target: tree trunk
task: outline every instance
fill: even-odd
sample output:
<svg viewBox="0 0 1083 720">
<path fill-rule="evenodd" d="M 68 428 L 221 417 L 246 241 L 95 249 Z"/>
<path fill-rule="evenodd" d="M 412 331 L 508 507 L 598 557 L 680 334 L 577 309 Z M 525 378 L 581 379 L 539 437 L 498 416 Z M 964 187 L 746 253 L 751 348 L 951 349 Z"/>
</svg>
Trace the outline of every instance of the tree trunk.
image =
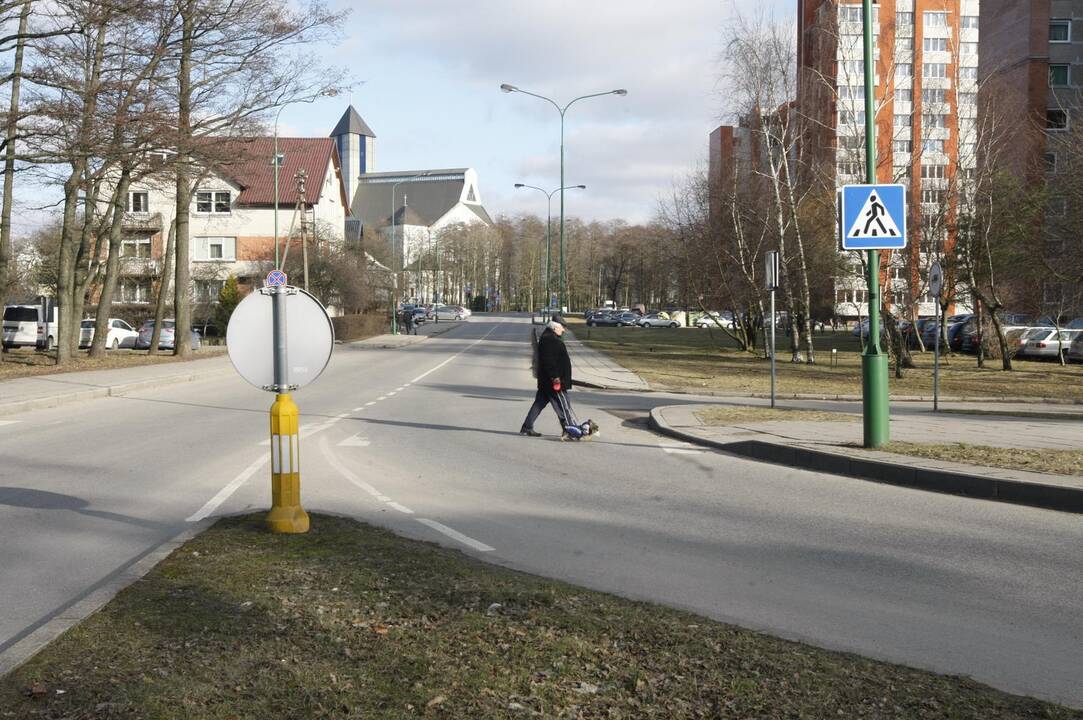
<svg viewBox="0 0 1083 720">
<path fill-rule="evenodd" d="M 122 244 L 122 229 L 127 195 L 131 180 L 130 170 L 124 167 L 113 195 L 113 208 L 108 237 L 108 257 L 95 319 L 95 328 L 89 356 L 93 358 L 103 357 L 107 347 L 108 339 L 108 321 L 119 273 L 119 257 Z"/>
<path fill-rule="evenodd" d="M 174 355 L 183 358 L 191 357 L 191 310 L 189 294 L 190 278 L 189 254 L 190 236 L 189 214 L 192 194 L 191 113 L 192 94 L 191 71 L 194 31 L 195 1 L 187 0 L 182 13 L 183 27 L 178 82 L 178 147 L 176 189 L 174 293 L 175 342 Z"/>
<path fill-rule="evenodd" d="M 21 76 L 28 20 L 32 4 L 30 0 L 25 0 L 21 9 L 15 51 L 11 73 L 11 89 L 5 139 L 6 143 L 5 147 L 3 193 L 3 206 L 0 212 L 0 308 L 6 304 L 6 296 L 10 281 L 12 263 L 11 220 L 16 152 L 16 144 L 19 114 Z M 0 353 L 0 362 L 4 361 Z"/>
<path fill-rule="evenodd" d="M 174 247 L 176 222 L 174 219 L 169 226 L 165 248 L 163 254 L 163 264 L 155 311 L 155 321 L 149 348 L 148 354 L 153 355 L 157 354 L 162 325 L 165 315 L 166 302 L 170 285 L 171 265 L 174 253 Z"/>
</svg>

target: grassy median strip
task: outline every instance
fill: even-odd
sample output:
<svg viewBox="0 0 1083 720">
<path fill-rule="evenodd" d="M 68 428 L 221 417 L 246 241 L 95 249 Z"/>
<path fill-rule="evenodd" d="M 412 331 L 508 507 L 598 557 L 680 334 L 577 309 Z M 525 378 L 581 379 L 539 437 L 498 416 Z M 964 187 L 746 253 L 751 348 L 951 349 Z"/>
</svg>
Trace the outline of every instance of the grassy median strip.
<svg viewBox="0 0 1083 720">
<path fill-rule="evenodd" d="M 1083 450 L 1068 450 L 1025 448 L 1008 448 L 961 443 L 935 444 L 893 442 L 881 449 L 888 452 L 939 460 L 991 467 L 1067 475 L 1083 476 Z"/>
<path fill-rule="evenodd" d="M 79 350 L 75 352 L 70 363 L 62 367 L 56 366 L 56 351 L 40 352 L 29 349 L 15 349 L 5 353 L 0 366 L 0 381 L 17 378 L 71 372 L 104 370 L 156 364 L 167 364 L 183 360 L 172 355 L 172 350 L 161 350 L 157 355 L 151 355 L 145 350 L 133 350 L 129 349 L 107 350 L 105 356 L 100 358 L 90 358 L 88 350 Z M 225 347 L 204 345 L 186 360 L 213 357 L 227 352 Z"/>
<path fill-rule="evenodd" d="M 741 351 L 722 331 L 686 328 L 591 328 L 572 324 L 575 337 L 640 376 L 657 389 L 711 389 L 744 393 L 768 393 L 770 389 L 770 362 L 761 355 Z M 985 368 L 977 368 L 974 356 L 958 355 L 941 358 L 940 395 L 982 398 L 1056 398 L 1083 401 L 1083 364 L 1061 366 L 1054 362 L 1015 360 L 1013 372 L 1001 371 L 999 361 L 987 359 Z M 778 337 L 777 390 L 780 395 L 805 394 L 832 396 L 861 394 L 861 356 L 858 341 L 847 332 L 825 333 L 814 336 L 815 364 L 791 363 L 786 338 Z M 933 353 L 913 352 L 916 368 L 904 370 L 904 378 L 888 377 L 891 395 L 933 397 Z M 837 348 L 836 364 L 833 368 L 831 348 Z"/>
<path fill-rule="evenodd" d="M 725 426 L 777 421 L 818 422 L 860 422 L 862 418 L 857 414 L 810 410 L 772 408 L 737 406 L 715 406 L 695 413 L 703 424 L 711 426 Z"/>
<path fill-rule="evenodd" d="M 966 718 L 1083 718 L 1063 707 L 1003 693 L 963 678 L 943 676 L 777 639 L 690 615 L 491 566 L 454 552 L 341 518 L 314 515 L 310 534 L 299 536 L 274 536 L 263 530 L 261 515 L 225 519 L 171 555 L 153 571 L 0 683 L 0 717 L 83 718 L 525 718 Z"/>
</svg>

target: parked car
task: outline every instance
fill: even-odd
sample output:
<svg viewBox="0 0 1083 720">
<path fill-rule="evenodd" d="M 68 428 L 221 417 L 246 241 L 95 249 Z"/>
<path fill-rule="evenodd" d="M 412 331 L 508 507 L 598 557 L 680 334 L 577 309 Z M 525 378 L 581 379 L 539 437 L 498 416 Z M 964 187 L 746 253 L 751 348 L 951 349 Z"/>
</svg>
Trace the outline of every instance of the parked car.
<svg viewBox="0 0 1083 720">
<path fill-rule="evenodd" d="M 1079 333 L 1073 340 L 1067 352 L 1066 359 L 1069 362 L 1078 362 L 1083 363 L 1083 333 Z"/>
<path fill-rule="evenodd" d="M 175 334 L 176 324 L 174 319 L 164 319 L 159 337 L 158 349 L 175 349 Z M 134 345 L 136 349 L 149 349 L 155 325 L 154 319 L 143 322 Z M 191 330 L 191 349 L 199 349 L 202 344 L 202 338 L 198 331 Z"/>
<path fill-rule="evenodd" d="M 420 306 L 415 306 L 409 311 L 412 315 L 412 319 L 415 326 L 422 324 L 428 320 L 429 318 L 428 314 L 425 308 Z"/>
<path fill-rule="evenodd" d="M 440 305 L 435 308 L 433 315 L 437 320 L 464 320 L 466 316 L 463 312 L 463 308 L 457 306 L 445 305 Z"/>
<path fill-rule="evenodd" d="M 651 313 L 637 318 L 634 324 L 644 328 L 659 327 L 664 327 L 675 328 L 679 327 L 679 323 L 671 318 L 669 313 Z"/>
<path fill-rule="evenodd" d="M 591 318 L 587 323 L 589 327 L 600 326 L 634 326 L 638 317 L 635 313 L 629 312 L 617 312 L 611 311 L 606 313 L 597 315 Z"/>
<path fill-rule="evenodd" d="M 1061 355 L 1067 356 L 1070 346 L 1076 338 L 1083 334 L 1083 330 L 1058 330 L 1054 328 L 1037 328 L 1038 332 L 1027 333 L 1025 342 L 1021 345 L 1019 355 L 1031 358 L 1044 359 L 1059 359 Z"/>
<path fill-rule="evenodd" d="M 54 304 L 50 308 L 50 314 L 47 327 L 43 308 L 39 305 L 26 304 L 5 306 L 2 327 L 2 344 L 5 349 L 30 346 L 49 351 L 54 346 L 59 320 L 59 310 Z"/>
<path fill-rule="evenodd" d="M 713 311 L 702 314 L 695 322 L 696 328 L 717 328 L 720 326 L 731 330 L 734 326 L 734 320 L 731 311 L 716 312 Z"/>
<path fill-rule="evenodd" d="M 123 320 L 116 318 L 109 318 L 107 322 L 107 333 L 105 347 L 113 350 L 123 347 L 133 347 L 139 333 Z M 80 337 L 79 348 L 89 348 L 92 343 L 95 331 L 95 319 L 84 319 L 80 324 Z"/>
</svg>

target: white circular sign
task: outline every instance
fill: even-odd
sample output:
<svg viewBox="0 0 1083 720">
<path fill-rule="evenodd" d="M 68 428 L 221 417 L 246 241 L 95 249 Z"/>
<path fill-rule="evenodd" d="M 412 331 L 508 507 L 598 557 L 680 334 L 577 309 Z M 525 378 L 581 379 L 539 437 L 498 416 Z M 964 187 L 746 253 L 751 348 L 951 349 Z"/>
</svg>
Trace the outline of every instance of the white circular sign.
<svg viewBox="0 0 1083 720">
<path fill-rule="evenodd" d="M 287 288 L 292 292 L 286 296 L 287 367 L 286 380 L 288 385 L 302 387 L 311 383 L 322 373 L 330 359 L 334 341 L 333 327 L 327 312 L 316 298 L 301 289 Z M 247 382 L 262 389 L 267 389 L 274 384 L 272 296 L 255 290 L 238 304 L 230 318 L 227 329 L 227 348 L 230 359 L 236 370 Z"/>
<path fill-rule="evenodd" d="M 943 286 L 943 273 L 939 263 L 933 263 L 929 271 L 928 280 L 930 292 L 935 295 L 939 294 Z"/>
</svg>

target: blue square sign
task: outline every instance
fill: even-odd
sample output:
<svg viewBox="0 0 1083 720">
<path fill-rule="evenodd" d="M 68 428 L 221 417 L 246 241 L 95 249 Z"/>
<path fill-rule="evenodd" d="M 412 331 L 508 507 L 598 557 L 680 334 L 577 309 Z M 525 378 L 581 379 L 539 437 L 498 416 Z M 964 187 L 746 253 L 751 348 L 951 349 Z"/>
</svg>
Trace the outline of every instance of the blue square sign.
<svg viewBox="0 0 1083 720">
<path fill-rule="evenodd" d="M 843 186 L 841 196 L 841 230 L 842 250 L 901 249 L 906 247 L 906 186 L 899 184 Z"/>
</svg>

